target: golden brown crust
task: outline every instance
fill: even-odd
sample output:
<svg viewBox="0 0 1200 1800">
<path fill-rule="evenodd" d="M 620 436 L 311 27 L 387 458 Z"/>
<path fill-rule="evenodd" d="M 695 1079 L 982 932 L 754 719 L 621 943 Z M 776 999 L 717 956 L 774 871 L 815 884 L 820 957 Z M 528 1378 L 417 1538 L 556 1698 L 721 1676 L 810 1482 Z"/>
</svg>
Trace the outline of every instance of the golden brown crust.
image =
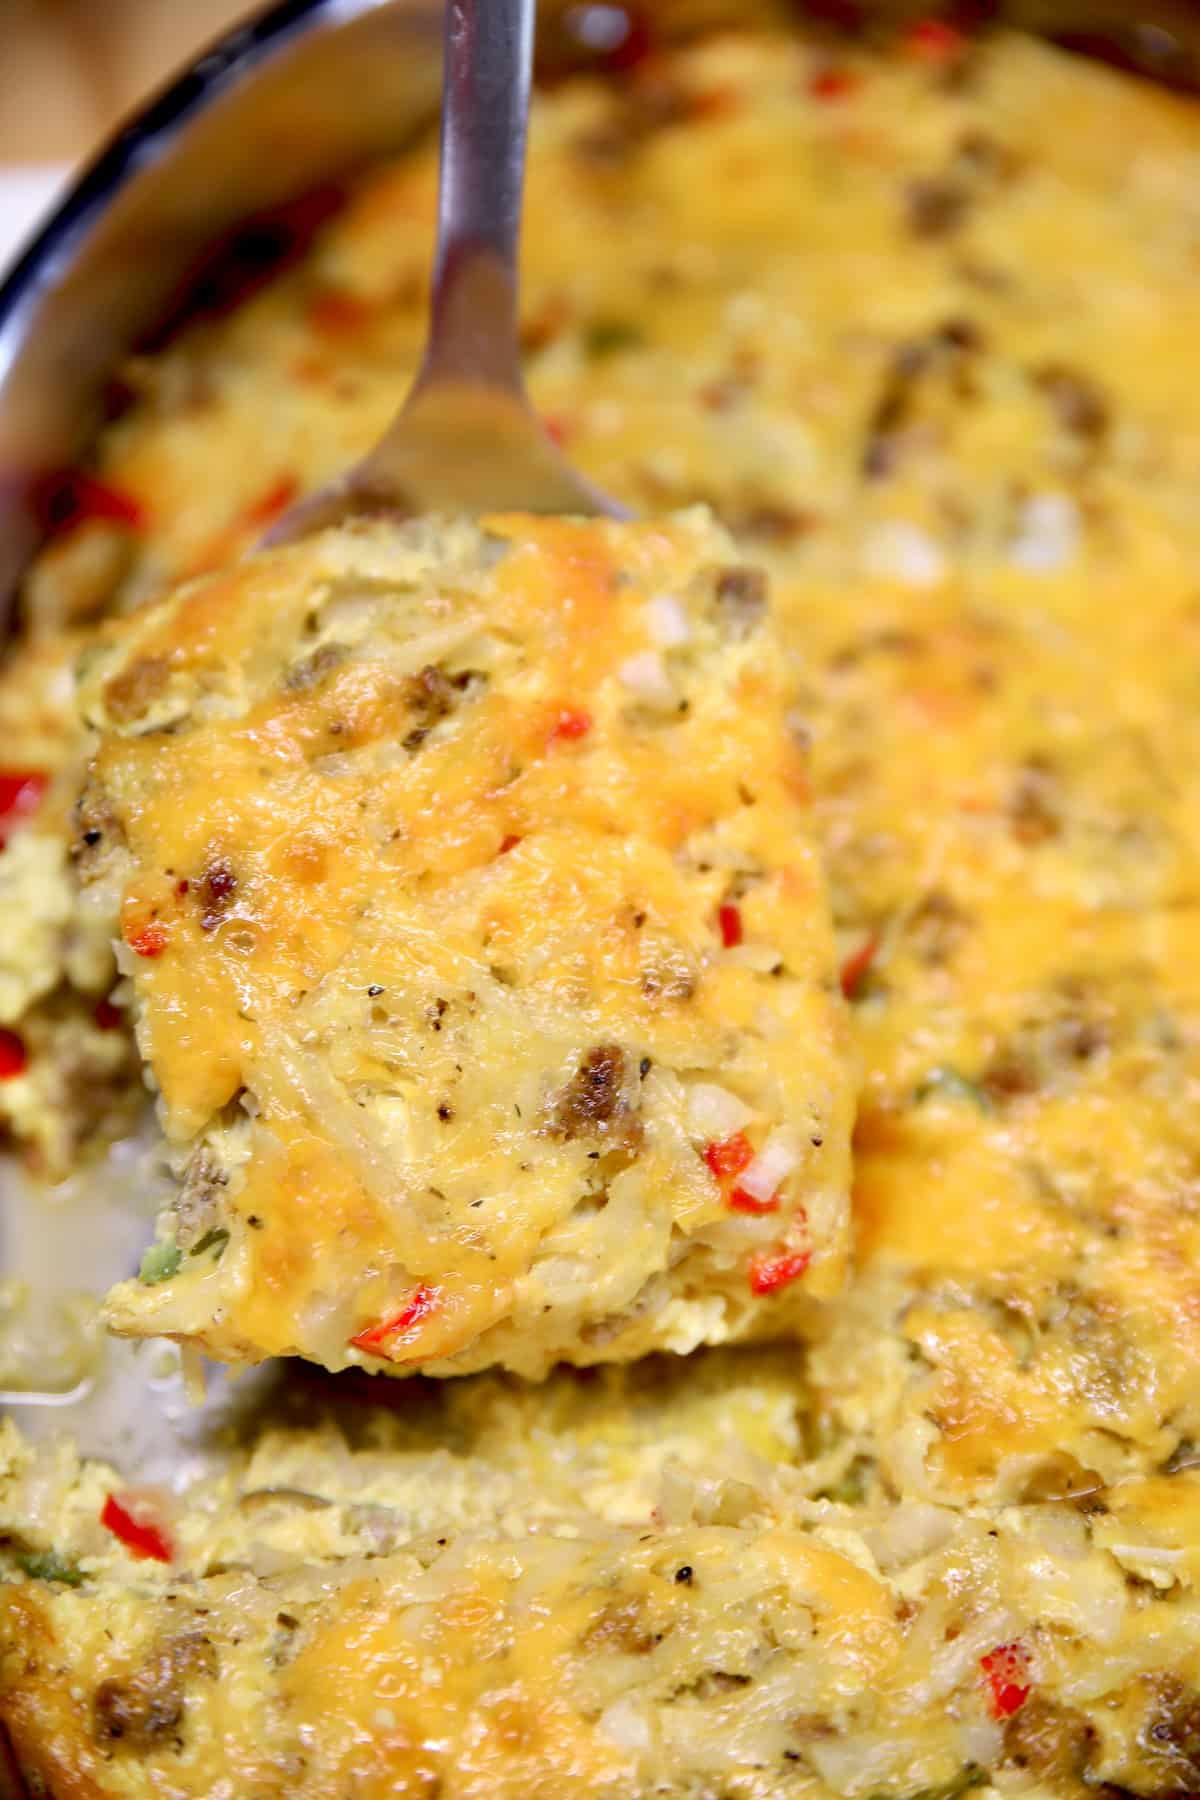
<svg viewBox="0 0 1200 1800">
<path fill-rule="evenodd" d="M 139 1034 L 170 1138 L 189 1147 L 190 1175 L 142 1283 L 120 1289 L 108 1313 L 121 1331 L 187 1337 L 229 1360 L 295 1352 L 337 1367 L 366 1355 L 390 1368 L 459 1372 L 497 1361 L 525 1372 L 782 1332 L 810 1296 L 836 1292 L 845 1265 L 849 1123 L 855 1084 L 826 897 L 809 836 L 804 761 L 786 722 L 790 691 L 759 571 L 738 569 L 731 542 L 698 514 L 650 524 L 498 518 L 482 525 L 345 531 L 248 561 L 136 616 L 118 643 L 94 657 L 82 703 L 103 731 L 88 782 L 110 820 L 96 880 L 119 918 L 140 1013 Z"/>
<path fill-rule="evenodd" d="M 1197 1791 L 1197 1361 L 1196 767 L 1196 537 L 1195 108 L 1022 39 L 1001 38 L 962 57 L 935 32 L 891 57 L 797 41 L 721 41 L 653 61 L 615 94 L 575 83 L 543 99 L 535 129 L 524 279 L 530 388 L 581 466 L 642 513 L 707 499 L 739 534 L 739 559 L 767 569 L 786 640 L 806 679 L 801 711 L 867 1080 L 858 1158 L 862 1258 L 808 1366 L 818 1392 L 798 1421 L 799 1374 L 784 1375 L 792 1448 L 745 1435 L 813 1508 L 801 1529 L 836 1533 L 835 1555 L 899 1560 L 882 1573 L 904 1648 L 889 1680 L 862 1681 L 831 1731 L 797 1654 L 779 1696 L 722 1660 L 694 1693 L 664 1766 L 686 1796 L 951 1795 L 994 1776 L 994 1792 L 1182 1794 Z M 334 474 L 383 427 L 399 374 L 416 357 L 435 197 L 430 147 L 365 181 L 308 262 L 230 322 L 137 371 L 144 398 L 102 442 L 103 473 L 151 503 L 124 597 L 227 557 L 261 531 L 262 501 Z M 764 1489 L 712 1425 L 674 1429 L 666 1396 L 629 1400 L 692 1473 L 664 1480 L 656 1522 L 646 1475 L 597 1468 L 580 1398 L 551 1384 L 522 1419 L 508 1416 L 502 1385 L 441 1383 L 479 1396 L 538 1474 L 522 1487 L 493 1446 L 459 1463 L 429 1445 L 417 1482 L 439 1502 L 430 1538 L 481 1530 L 490 1573 L 507 1570 L 512 1522 L 576 1528 L 599 1508 L 559 1494 L 567 1465 L 582 1485 L 627 1497 L 621 1542 L 679 1525 L 699 1469 L 741 1483 L 704 1502 L 737 1511 Z M 147 1633 L 162 1617 L 143 1566 L 107 1573 L 63 1631 L 85 1676 L 123 1676 L 143 1646 L 96 1649 L 87 1628 L 131 1581 Z M 636 1693 L 663 1647 L 640 1651 L 639 1591 L 626 1566 L 607 1590 L 576 1673 L 628 1659 Z M 343 1504 L 304 1510 L 255 1526 L 273 1551 L 327 1569 L 365 1547 Z M 996 1651 L 1023 1644 L 1034 1681 L 1007 1721 L 988 1718 L 974 1630 L 988 1627 Z M 107 1763 L 95 1778 L 107 1790 L 211 1792 L 209 1775 L 146 1759 Z M 49 562 L 48 617 L 90 606 L 90 558 Z M 495 1755 L 533 1789 L 554 1756 L 535 1723 Z M 375 1767 L 400 1756 L 344 1662 L 338 1670 Z M 321 1453 L 265 1439 L 250 1516 L 273 1504 L 260 1491 Z M 800 1761 L 771 1760 L 746 1721 L 792 1720 Z M 552 1418 L 578 1406 L 580 1436 L 549 1470 L 541 1466 Z M 779 1637 L 799 1621 L 769 1592 L 756 1616 Z M 213 1195 L 198 1177 L 187 1200 L 197 1241 Z M 760 1367 L 750 1410 L 760 1424 L 776 1388 Z M 296 670 L 302 683 L 346 678 L 329 660 Z M 747 1568 L 764 1527 L 739 1512 Z M 459 1415 L 439 1411 L 435 1439 L 458 1445 Z M 586 1082 L 563 1121 L 596 1111 Z M 197 1718 L 218 1720 L 199 1675 Z M 396 1629 L 364 1602 L 363 1629 Z M 22 1721 L 44 1697 L 17 1690 Z M 613 1696 L 593 1691 L 588 1729 Z M 297 1765 L 270 1781 L 300 1792 Z M 391 1510 L 420 1511 L 406 1486 Z"/>
<path fill-rule="evenodd" d="M 786 1354 L 721 1352 L 642 1369 L 559 1375 L 539 1391 L 491 1375 L 443 1385 L 427 1420 L 359 1411 L 353 1442 L 326 1424 L 270 1433 L 172 1519 L 172 1564 L 139 1562 L 105 1534 L 96 1514 L 115 1473 L 59 1457 L 57 1470 L 9 1437 L 0 1530 L 36 1495 L 41 1533 L 53 1532 L 57 1557 L 22 1551 L 0 1589 L 0 1709 L 27 1765 L 106 1796 L 247 1794 L 321 1800 L 337 1792 L 439 1794 L 447 1800 L 517 1800 L 522 1793 L 696 1797 L 717 1781 L 765 1800 L 967 1789 L 1050 1792 L 1080 1800 L 1101 1783 L 1144 1797 L 1192 1789 L 1200 1766 L 1194 1723 L 1200 1667 L 1200 1481 L 1186 1473 L 1090 1494 L 1080 1507 L 1046 1504 L 979 1512 L 897 1500 L 869 1479 L 858 1498 L 815 1497 L 832 1484 L 808 1452 L 813 1425 Z"/>
</svg>

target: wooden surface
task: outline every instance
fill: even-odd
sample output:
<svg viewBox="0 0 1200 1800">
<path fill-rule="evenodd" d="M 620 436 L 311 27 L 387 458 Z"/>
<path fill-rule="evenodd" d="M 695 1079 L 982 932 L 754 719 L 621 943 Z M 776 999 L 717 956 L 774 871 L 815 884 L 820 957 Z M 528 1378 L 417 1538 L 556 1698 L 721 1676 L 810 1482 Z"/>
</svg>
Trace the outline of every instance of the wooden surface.
<svg viewBox="0 0 1200 1800">
<path fill-rule="evenodd" d="M 92 149 L 120 118 L 232 21 L 255 9 L 244 0 L 0 0 L 3 52 L 0 56 L 0 164 L 74 161 Z"/>
</svg>

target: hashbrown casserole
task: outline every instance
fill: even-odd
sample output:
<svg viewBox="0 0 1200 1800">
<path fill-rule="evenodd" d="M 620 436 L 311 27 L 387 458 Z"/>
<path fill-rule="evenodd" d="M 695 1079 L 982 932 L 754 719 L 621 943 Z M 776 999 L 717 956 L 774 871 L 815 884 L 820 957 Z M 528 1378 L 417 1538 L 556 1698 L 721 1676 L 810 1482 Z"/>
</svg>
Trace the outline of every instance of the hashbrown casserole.
<svg viewBox="0 0 1200 1800">
<path fill-rule="evenodd" d="M 306 1417 L 234 1452 L 226 1476 L 190 1497 L 140 1493 L 136 1473 L 7 1442 L 0 1520 L 11 1571 L 0 1598 L 0 1711 L 33 1788 L 64 1796 L 595 1793 L 771 1800 L 773 1796 L 1184 1795 L 1200 1787 L 1197 1458 L 1200 1441 L 1200 970 L 1196 924 L 1199 382 L 1195 384 L 1200 120 L 1183 100 L 1011 33 L 970 42 L 943 26 L 877 49 L 750 31 L 644 57 L 615 84 L 574 79 L 536 104 L 522 292 L 532 394 L 581 468 L 644 515 L 706 504 L 768 577 L 797 692 L 864 1088 L 855 1148 L 855 1253 L 848 1289 L 813 1312 L 804 1348 L 716 1352 L 526 1387 L 491 1373 L 356 1413 L 344 1375 L 331 1383 L 335 1424 Z M 75 973 L 90 916 L 66 875 L 64 806 L 87 745 L 69 726 L 71 666 L 101 620 L 233 558 L 276 511 L 360 454 L 380 431 L 419 353 L 436 177 L 432 144 L 361 182 L 302 262 L 227 318 L 200 324 L 123 373 L 127 410 L 103 434 L 74 517 L 30 575 L 23 659 L 0 706 L 33 722 L 14 775 L 52 776 L 47 810 L 16 818 L 1 867 L 16 918 L 60 921 L 16 977 L 1 1102 L 16 1134 L 52 1170 L 122 1123 L 132 1059 L 99 1109 L 61 1065 L 106 1020 L 105 1055 L 129 1057 L 129 991 L 100 963 Z M 12 851 L 36 831 L 60 849 Z"/>
<path fill-rule="evenodd" d="M 120 1333 L 174 1336 L 231 1362 L 281 1355 L 452 1375 L 497 1362 L 537 1378 L 559 1361 L 586 1363 L 796 1331 L 810 1296 L 836 1292 L 845 1269 L 853 1073 L 826 891 L 811 836 L 805 761 L 787 726 L 792 689 L 769 617 L 766 581 L 701 514 L 643 523 L 505 518 L 331 530 L 186 586 L 93 644 L 79 704 L 98 735 L 75 823 L 83 905 L 107 918 L 132 986 L 139 1041 L 181 1169 L 179 1189 L 139 1275 L 110 1296 L 105 1316 Z"/>
</svg>

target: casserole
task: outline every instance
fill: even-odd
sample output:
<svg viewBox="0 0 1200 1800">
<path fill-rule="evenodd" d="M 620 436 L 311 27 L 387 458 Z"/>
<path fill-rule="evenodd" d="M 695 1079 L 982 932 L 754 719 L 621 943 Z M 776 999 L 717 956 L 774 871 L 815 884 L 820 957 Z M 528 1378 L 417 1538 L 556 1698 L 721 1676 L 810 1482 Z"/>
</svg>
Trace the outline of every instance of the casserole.
<svg viewBox="0 0 1200 1800">
<path fill-rule="evenodd" d="M 567 399 L 581 459 L 644 507 L 714 498 L 773 573 L 796 657 L 866 1083 L 858 1143 L 859 1266 L 847 1301 L 830 1301 L 807 1351 L 698 1359 L 532 1392 L 497 1381 L 456 1387 L 401 1446 L 373 1414 L 381 1464 L 362 1463 L 345 1381 L 331 1393 L 339 1431 L 258 1434 L 185 1503 L 128 1491 L 131 1472 L 154 1473 L 154 1452 L 114 1439 L 111 1467 L 7 1442 L 8 1712 L 27 1769 L 66 1792 L 191 1784 L 427 1791 L 733 1792 L 1187 1791 L 1195 1784 L 1195 1364 L 1193 778 L 1189 339 L 1193 246 L 1185 196 L 1195 125 L 1187 108 L 1013 38 L 969 57 L 957 33 L 922 29 L 897 63 L 824 42 L 721 40 L 680 54 L 665 88 L 638 80 L 634 107 L 568 86 L 545 109 L 573 150 L 533 180 L 538 252 L 528 325 L 541 404 Z M 319 277 L 314 384 L 366 344 L 397 209 L 428 205 L 429 163 L 368 182 L 289 287 L 254 302 L 242 325 L 287 349 L 281 318 Z M 164 469 L 162 424 L 134 408 L 110 435 L 99 477 Z M 578 253 L 596 226 L 617 198 L 622 256 L 598 265 Z M 222 381 L 213 379 L 243 431 L 272 412 Z M 248 1693 L 269 1697 L 226 1726 L 215 1695 Z M 166 543 L 183 558 L 210 535 L 209 517 Z M 157 367 L 188 376 L 197 353 L 183 339 Z M 631 320 L 630 270 L 655 297 Z"/>
</svg>

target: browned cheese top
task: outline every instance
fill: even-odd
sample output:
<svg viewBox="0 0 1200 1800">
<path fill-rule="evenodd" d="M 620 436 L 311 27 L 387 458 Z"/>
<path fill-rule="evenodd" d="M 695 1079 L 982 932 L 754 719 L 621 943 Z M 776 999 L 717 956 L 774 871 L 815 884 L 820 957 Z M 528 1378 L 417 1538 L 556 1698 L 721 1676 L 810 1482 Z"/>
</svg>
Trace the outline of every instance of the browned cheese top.
<svg viewBox="0 0 1200 1800">
<path fill-rule="evenodd" d="M 188 1335 L 228 1358 L 296 1352 L 337 1367 L 357 1354 L 459 1370 L 499 1360 L 527 1371 L 775 1330 L 800 1295 L 835 1291 L 844 1268 L 853 1076 L 829 908 L 809 828 L 808 778 L 787 718 L 790 682 L 767 611 L 767 583 L 700 514 L 644 525 L 497 518 L 482 526 L 349 529 L 206 578 L 139 616 L 92 658 L 83 704 L 103 730 L 80 811 L 89 881 L 115 905 L 168 1138 L 191 1148 L 181 1194 L 139 1282 L 117 1292 L 111 1316 L 122 1329 Z"/>
</svg>

